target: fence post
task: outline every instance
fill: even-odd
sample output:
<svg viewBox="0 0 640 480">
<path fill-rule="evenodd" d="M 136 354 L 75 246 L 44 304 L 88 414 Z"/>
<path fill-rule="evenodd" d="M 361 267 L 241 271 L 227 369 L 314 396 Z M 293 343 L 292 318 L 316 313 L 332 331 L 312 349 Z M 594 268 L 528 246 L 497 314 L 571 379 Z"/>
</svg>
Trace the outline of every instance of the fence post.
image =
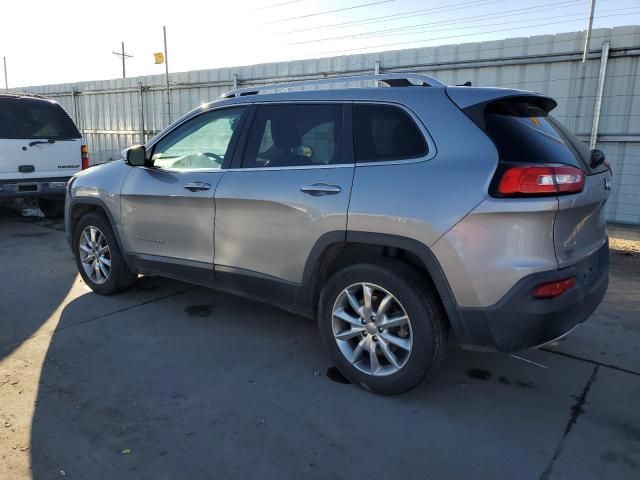
<svg viewBox="0 0 640 480">
<path fill-rule="evenodd" d="M 610 42 L 603 42 L 600 63 L 597 88 L 594 108 L 593 121 L 591 132 L 589 148 L 594 149 L 596 145 L 598 133 L 604 87 L 608 57 L 609 56 Z"/>
<path fill-rule="evenodd" d="M 145 132 L 145 121 L 144 98 L 144 89 L 141 81 L 138 82 L 139 101 L 140 111 L 139 115 L 140 123 L 139 121 L 140 127 L 140 143 L 142 144 L 146 143 Z"/>
</svg>

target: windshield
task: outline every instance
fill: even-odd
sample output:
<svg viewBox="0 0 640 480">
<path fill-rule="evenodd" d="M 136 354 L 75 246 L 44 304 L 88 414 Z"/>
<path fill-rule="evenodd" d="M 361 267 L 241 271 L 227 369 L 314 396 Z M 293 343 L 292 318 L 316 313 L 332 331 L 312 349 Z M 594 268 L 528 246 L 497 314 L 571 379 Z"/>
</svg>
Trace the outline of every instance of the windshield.
<svg viewBox="0 0 640 480">
<path fill-rule="evenodd" d="M 0 98 L 0 138 L 9 139 L 43 139 L 64 140 L 81 138 L 80 133 L 67 113 L 56 103 L 40 99 L 20 97 L 18 98 Z"/>
</svg>

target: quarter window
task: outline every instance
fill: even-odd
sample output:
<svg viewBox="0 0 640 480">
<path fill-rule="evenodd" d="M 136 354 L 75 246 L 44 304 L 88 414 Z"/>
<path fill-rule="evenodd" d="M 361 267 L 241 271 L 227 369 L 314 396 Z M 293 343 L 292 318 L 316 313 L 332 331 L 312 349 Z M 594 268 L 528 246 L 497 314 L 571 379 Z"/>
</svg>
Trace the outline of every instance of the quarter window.
<svg viewBox="0 0 640 480">
<path fill-rule="evenodd" d="M 153 153 L 152 160 L 155 167 L 174 170 L 203 170 L 220 169 L 229 152 L 229 147 L 232 138 L 237 129 L 245 107 L 234 107 L 215 111 L 201 115 L 182 125 L 158 142 Z"/>
<path fill-rule="evenodd" d="M 296 105 L 259 105 L 250 129 L 242 164 L 242 168 L 310 166 L 344 163 L 344 158 L 340 153 L 340 141 L 342 129 L 342 104 L 298 104 Z"/>
<path fill-rule="evenodd" d="M 428 146 L 420 130 L 410 116 L 400 108 L 388 105 L 371 105 L 355 104 L 353 109 L 355 154 L 357 162 L 371 162 L 407 159 L 423 157 L 428 153 Z"/>
</svg>

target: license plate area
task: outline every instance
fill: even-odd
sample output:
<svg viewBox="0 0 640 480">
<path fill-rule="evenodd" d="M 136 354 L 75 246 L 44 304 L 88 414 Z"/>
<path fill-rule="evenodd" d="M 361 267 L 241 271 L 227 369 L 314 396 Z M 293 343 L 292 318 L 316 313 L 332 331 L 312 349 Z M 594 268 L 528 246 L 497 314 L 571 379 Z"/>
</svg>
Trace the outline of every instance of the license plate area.
<svg viewBox="0 0 640 480">
<path fill-rule="evenodd" d="M 597 283 L 602 273 L 602 268 L 606 268 L 606 266 L 608 251 L 606 247 L 604 247 L 595 252 L 581 262 L 578 263 L 578 277 L 582 279 L 583 284 L 590 287 Z"/>
<path fill-rule="evenodd" d="M 17 185 L 17 190 L 19 193 L 23 193 L 36 192 L 39 190 L 38 185 L 37 183 L 22 183 Z"/>
</svg>

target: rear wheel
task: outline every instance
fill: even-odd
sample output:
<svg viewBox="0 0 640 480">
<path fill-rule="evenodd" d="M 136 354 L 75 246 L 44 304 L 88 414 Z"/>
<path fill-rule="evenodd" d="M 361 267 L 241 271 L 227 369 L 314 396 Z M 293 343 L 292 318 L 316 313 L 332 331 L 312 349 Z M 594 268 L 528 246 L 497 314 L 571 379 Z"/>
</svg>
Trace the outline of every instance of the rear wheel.
<svg viewBox="0 0 640 480">
<path fill-rule="evenodd" d="M 74 251 L 78 270 L 86 284 L 95 292 L 99 294 L 111 294 L 128 287 L 135 281 L 137 275 L 128 268 L 121 253 L 110 225 L 108 221 L 101 214 L 91 213 L 81 218 L 75 228 L 74 235 Z"/>
<path fill-rule="evenodd" d="M 356 264 L 337 272 L 328 282 L 321 294 L 318 323 L 321 336 L 337 367 L 347 378 L 376 393 L 393 394 L 402 393 L 414 387 L 441 362 L 446 346 L 446 321 L 440 305 L 427 283 L 411 268 L 401 263 L 384 260 L 377 265 L 369 264 Z"/>
<path fill-rule="evenodd" d="M 38 206 L 46 218 L 58 218 L 63 216 L 64 212 L 64 200 L 60 199 L 51 199 L 43 198 L 38 200 Z"/>
</svg>

